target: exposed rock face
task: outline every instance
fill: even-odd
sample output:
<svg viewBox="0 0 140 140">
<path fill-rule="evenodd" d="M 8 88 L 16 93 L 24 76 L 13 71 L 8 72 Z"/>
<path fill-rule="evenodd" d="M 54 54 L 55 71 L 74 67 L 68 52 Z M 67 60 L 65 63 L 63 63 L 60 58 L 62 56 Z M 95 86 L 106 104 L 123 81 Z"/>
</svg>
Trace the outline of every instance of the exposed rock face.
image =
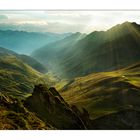
<svg viewBox="0 0 140 140">
<path fill-rule="evenodd" d="M 75 113 L 71 108 L 63 99 L 55 89 L 56 88 L 52 88 L 48 89 L 46 86 L 42 85 L 38 85 L 36 86 L 35 87 L 32 96 L 28 97 L 26 101 L 25 100 L 25 105 L 30 111 L 35 112 L 38 116 L 40 118 L 44 121 L 49 123 L 50 124 L 54 127 L 58 129 L 86 129 L 86 127 L 84 123 L 78 114 Z"/>
<path fill-rule="evenodd" d="M 132 106 L 128 106 L 127 108 L 117 112 L 108 114 L 93 120 L 91 120 L 88 112 L 83 108 L 82 112 L 75 106 L 74 105 L 70 107 L 63 99 L 55 89 L 56 88 L 52 88 L 48 89 L 43 85 L 38 85 L 37 87 L 36 85 L 33 93 L 32 96 L 28 97 L 24 102 L 14 98 L 2 93 L 0 93 L 0 129 L 6 129 L 10 130 L 12 129 L 17 130 L 21 130 L 44 129 L 65 129 L 63 130 L 70 129 L 80 129 L 111 130 L 128 130 L 133 130 L 140 129 L 140 113 L 139 109 L 136 109 Z"/>
<path fill-rule="evenodd" d="M 33 113 L 29 111 L 24 107 L 22 102 L 18 100 L 3 93 L 0 93 L 0 130 L 34 130 L 51 129 L 56 129 L 45 123 L 40 119 Z"/>
</svg>

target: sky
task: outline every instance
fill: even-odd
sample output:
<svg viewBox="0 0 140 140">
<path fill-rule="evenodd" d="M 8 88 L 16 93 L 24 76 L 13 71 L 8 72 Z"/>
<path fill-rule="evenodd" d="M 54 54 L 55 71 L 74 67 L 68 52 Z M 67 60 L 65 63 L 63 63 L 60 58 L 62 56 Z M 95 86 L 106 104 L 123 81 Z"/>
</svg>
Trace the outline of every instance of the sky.
<svg viewBox="0 0 140 140">
<path fill-rule="evenodd" d="M 139 24 L 140 24 L 140 11 L 0 11 L 0 30 L 16 30 L 32 32 L 47 32 L 62 33 L 73 32 L 89 33 L 95 31 L 107 30 L 108 29 L 117 24 L 120 24 L 126 21 L 135 22 Z"/>
</svg>

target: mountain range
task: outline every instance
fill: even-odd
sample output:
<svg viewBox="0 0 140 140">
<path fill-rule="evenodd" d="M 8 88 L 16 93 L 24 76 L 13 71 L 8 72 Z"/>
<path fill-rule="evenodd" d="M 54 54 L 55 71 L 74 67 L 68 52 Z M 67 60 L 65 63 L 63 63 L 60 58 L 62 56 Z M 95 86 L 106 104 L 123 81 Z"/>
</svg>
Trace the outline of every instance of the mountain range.
<svg viewBox="0 0 140 140">
<path fill-rule="evenodd" d="M 31 33 L 19 31 L 0 31 L 4 36 L 0 40 L 1 47 L 0 48 L 0 125 L 0 129 L 23 129 L 28 130 L 35 129 L 56 130 L 54 129 L 65 130 L 80 130 L 91 129 L 93 130 L 118 129 L 122 130 L 127 129 L 140 129 L 140 77 L 140 27 L 137 23 L 124 22 L 126 23 L 119 24 L 105 31 L 95 31 L 89 34 L 75 33 L 71 34 L 71 33 L 59 35 L 48 33 Z M 46 34 L 53 37 L 47 41 Z M 31 55 L 26 55 L 31 52 Z"/>
<path fill-rule="evenodd" d="M 58 34 L 54 33 L 44 32 L 46 33 L 36 32 L 31 32 L 11 30 L 0 30 L 0 46 L 14 51 L 21 54 L 28 54 L 28 55 L 34 50 L 40 47 L 42 47 L 47 44 L 51 42 L 56 42 L 54 41 L 60 40 L 71 34 L 71 33 Z"/>
<path fill-rule="evenodd" d="M 139 61 L 140 59 L 140 25 L 139 25 L 135 23 L 125 22 L 126 23 L 119 24 L 106 31 L 96 31 L 91 33 L 87 35 L 77 34 L 77 33 L 65 38 L 62 40 L 52 43 L 48 44 L 46 47 L 40 48 L 36 51 L 33 52 L 31 56 L 35 58 L 39 61 L 43 63 L 44 65 L 48 65 L 48 68 L 58 75 L 64 78 L 74 78 L 80 76 L 84 76 L 91 73 L 96 72 L 108 71 L 115 70 L 122 68 Z"/>
</svg>

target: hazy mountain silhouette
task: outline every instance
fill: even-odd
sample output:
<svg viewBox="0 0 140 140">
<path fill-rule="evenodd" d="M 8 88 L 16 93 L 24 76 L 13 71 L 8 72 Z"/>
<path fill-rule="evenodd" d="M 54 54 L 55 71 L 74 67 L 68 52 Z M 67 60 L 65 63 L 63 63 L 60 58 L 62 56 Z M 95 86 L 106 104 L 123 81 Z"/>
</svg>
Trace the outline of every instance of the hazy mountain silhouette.
<svg viewBox="0 0 140 140">
<path fill-rule="evenodd" d="M 65 58 L 64 59 L 70 56 L 69 55 L 67 52 L 68 51 L 75 45 L 78 41 L 86 36 L 85 34 L 82 34 L 78 32 L 76 33 L 71 35 L 59 41 L 52 43 L 49 44 L 41 48 L 40 48 L 32 53 L 31 56 L 35 58 L 39 61 L 43 63 L 45 65 L 51 70 L 55 72 L 57 73 L 55 74 L 61 73 L 65 74 L 63 72 L 63 70 L 64 72 L 63 67 L 65 64 L 64 65 L 62 64 L 63 65 L 59 64 L 64 62 L 62 61 L 66 61 L 61 59 Z"/>
<path fill-rule="evenodd" d="M 10 49 L 18 53 L 27 54 L 29 54 L 36 49 L 45 45 L 51 42 L 52 42 L 63 39 L 64 38 L 67 36 L 68 36 L 72 33 L 60 34 L 58 34 L 46 32 L 47 33 L 31 32 L 22 31 L 4 30 L 0 30 L 0 46 L 4 46 L 5 48 Z"/>
</svg>

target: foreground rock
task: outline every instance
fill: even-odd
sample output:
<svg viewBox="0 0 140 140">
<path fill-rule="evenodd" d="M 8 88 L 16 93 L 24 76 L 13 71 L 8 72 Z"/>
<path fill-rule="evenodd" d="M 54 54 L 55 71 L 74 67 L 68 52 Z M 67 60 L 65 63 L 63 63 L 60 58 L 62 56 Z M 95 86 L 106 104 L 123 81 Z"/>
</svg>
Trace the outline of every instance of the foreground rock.
<svg viewBox="0 0 140 140">
<path fill-rule="evenodd" d="M 28 97 L 26 101 L 25 102 L 25 106 L 32 112 L 36 113 L 39 118 L 45 122 L 49 123 L 50 124 L 54 127 L 58 129 L 86 129 L 86 127 L 83 121 L 78 114 L 74 111 L 72 109 L 63 99 L 55 89 L 53 88 L 48 89 L 46 86 L 42 85 L 38 85 L 36 86 L 35 87 L 32 96 Z"/>
</svg>

